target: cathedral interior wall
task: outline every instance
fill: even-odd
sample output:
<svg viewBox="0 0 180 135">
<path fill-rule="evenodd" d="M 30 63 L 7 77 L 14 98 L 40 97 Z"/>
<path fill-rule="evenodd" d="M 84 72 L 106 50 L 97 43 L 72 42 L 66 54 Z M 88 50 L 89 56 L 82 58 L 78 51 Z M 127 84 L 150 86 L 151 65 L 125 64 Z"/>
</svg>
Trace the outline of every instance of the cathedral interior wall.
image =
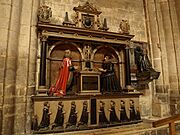
<svg viewBox="0 0 180 135">
<path fill-rule="evenodd" d="M 71 20 L 76 16 L 72 9 L 80 4 L 80 5 L 85 4 L 86 0 L 22 0 L 12 1 L 2 0 L 0 3 L 0 9 L 3 9 L 0 13 L 0 32 L 2 33 L 0 36 L 0 110 L 0 133 L 5 134 L 17 134 L 17 135 L 25 133 L 27 134 L 31 132 L 31 120 L 33 109 L 33 103 L 31 99 L 31 95 L 35 94 L 37 80 L 38 78 L 37 71 L 39 70 L 37 67 L 37 60 L 40 56 L 38 42 L 38 35 L 36 27 L 37 23 L 37 10 L 41 4 L 45 4 L 51 7 L 53 12 L 52 23 L 57 24 L 62 24 L 66 12 L 68 12 L 69 18 Z M 173 35 L 172 30 L 177 31 L 177 26 L 180 26 L 179 1 L 175 0 L 176 4 L 176 9 L 174 10 L 172 3 L 163 3 L 156 0 L 156 8 L 154 2 L 151 0 L 109 0 L 88 0 L 98 9 L 102 12 L 100 19 L 101 23 L 105 17 L 109 28 L 109 31 L 118 32 L 119 24 L 122 19 L 128 20 L 130 25 L 130 33 L 136 36 L 132 39 L 135 41 L 144 42 L 148 44 L 148 52 L 153 64 L 154 68 L 161 72 L 160 80 L 154 81 L 150 83 L 148 88 L 142 91 L 145 95 L 141 96 L 139 102 L 143 118 L 149 118 L 152 116 L 162 117 L 170 115 L 170 111 L 178 113 L 180 109 L 179 100 L 179 96 L 174 96 L 171 98 L 171 93 L 175 93 L 172 95 L 179 95 L 179 74 L 178 61 L 179 55 L 176 51 L 180 50 L 179 49 L 177 40 L 179 35 Z M 178 18 L 178 22 L 172 21 L 174 17 Z M 169 21 L 171 24 L 171 29 L 168 29 Z M 161 51 L 159 48 L 159 43 L 161 46 Z M 172 57 L 168 58 L 167 54 Z M 167 8 L 169 9 L 167 14 Z M 174 47 L 175 45 L 175 49 L 171 49 Z"/>
</svg>

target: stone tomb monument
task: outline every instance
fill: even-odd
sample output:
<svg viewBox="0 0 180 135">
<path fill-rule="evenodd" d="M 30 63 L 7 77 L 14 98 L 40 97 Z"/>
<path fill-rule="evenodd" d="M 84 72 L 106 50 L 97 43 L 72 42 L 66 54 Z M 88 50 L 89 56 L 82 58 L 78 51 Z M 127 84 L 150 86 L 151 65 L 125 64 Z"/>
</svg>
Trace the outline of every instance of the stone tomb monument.
<svg viewBox="0 0 180 135">
<path fill-rule="evenodd" d="M 127 124 L 141 123 L 139 103 L 139 97 L 142 93 L 133 91 L 131 85 L 130 65 L 129 56 L 129 44 L 134 35 L 130 35 L 130 28 L 129 24 L 120 22 L 121 25 L 117 24 L 117 27 L 120 26 L 117 33 L 108 31 L 108 20 L 104 19 L 102 24 L 99 19 L 101 12 L 88 2 L 86 2 L 83 6 L 73 7 L 76 15 L 74 21 L 70 20 L 67 13 L 65 13 L 65 19 L 62 25 L 53 24 L 51 21 L 53 12 L 50 7 L 44 5 L 39 8 L 37 28 L 40 42 L 38 43 L 40 54 L 40 56 L 37 60 L 37 64 L 38 68 L 37 77 L 36 95 L 32 96 L 32 98 L 34 105 L 34 113 L 32 125 L 32 130 L 36 133 L 49 133 L 90 129 Z M 130 93 L 128 88 L 132 89 Z M 124 118 L 120 115 L 127 116 Z M 45 125 L 41 125 L 44 121 Z M 114 120 L 114 115 L 117 118 Z"/>
</svg>

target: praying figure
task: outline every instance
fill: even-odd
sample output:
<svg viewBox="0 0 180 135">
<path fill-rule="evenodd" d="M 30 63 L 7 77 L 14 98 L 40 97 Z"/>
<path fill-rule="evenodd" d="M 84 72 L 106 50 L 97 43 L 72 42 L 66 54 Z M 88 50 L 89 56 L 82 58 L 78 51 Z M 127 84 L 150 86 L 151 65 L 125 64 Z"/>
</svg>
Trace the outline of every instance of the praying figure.
<svg viewBox="0 0 180 135">
<path fill-rule="evenodd" d="M 105 124 L 109 124 L 109 122 L 106 117 L 104 108 L 105 104 L 103 101 L 100 101 L 100 105 L 99 114 L 99 124 L 101 125 Z"/>
<path fill-rule="evenodd" d="M 83 108 L 80 120 L 78 124 L 78 126 L 82 125 L 86 125 L 87 127 L 89 116 L 88 105 L 87 101 L 84 101 L 83 104 Z"/>
<path fill-rule="evenodd" d="M 112 62 L 112 56 L 108 54 L 104 55 L 104 60 L 102 66 L 102 68 L 98 68 L 100 69 L 98 70 L 102 72 L 101 77 L 101 92 L 104 93 L 119 92 L 120 92 L 121 88 L 119 84 L 118 80 L 115 74 L 114 65 Z"/>
<path fill-rule="evenodd" d="M 121 104 L 120 113 L 120 122 L 125 122 L 129 120 L 127 116 L 125 105 L 125 101 L 121 100 Z"/>
<path fill-rule="evenodd" d="M 119 120 L 116 114 L 115 105 L 115 103 L 112 99 L 110 103 L 111 107 L 109 110 L 110 112 L 110 122 L 112 123 L 119 122 Z"/>
<path fill-rule="evenodd" d="M 130 115 L 130 121 L 132 121 L 136 120 L 136 114 L 135 110 L 134 101 L 132 100 L 130 100 L 130 109 L 129 107 Z"/>
<path fill-rule="evenodd" d="M 155 71 L 155 69 L 153 69 L 152 65 L 149 59 L 147 54 L 147 50 L 144 48 L 143 50 L 141 47 L 137 46 L 134 50 L 135 58 L 135 63 L 137 66 L 137 71 L 136 75 L 138 82 L 144 83 L 148 83 L 155 79 L 158 79 L 160 75 L 160 72 Z"/>
<path fill-rule="evenodd" d="M 32 119 L 31 126 L 31 130 L 37 131 L 38 129 L 38 116 L 36 115 L 34 115 Z"/>
<path fill-rule="evenodd" d="M 77 116 L 76 105 L 74 101 L 72 101 L 71 104 L 71 108 L 69 116 L 68 123 L 67 122 L 66 128 L 74 126 L 76 126 L 77 120 Z"/>
<path fill-rule="evenodd" d="M 56 117 L 54 121 L 54 124 L 52 125 L 52 129 L 56 127 L 61 127 L 62 129 L 64 122 L 64 117 L 65 111 L 63 109 L 64 106 L 62 102 L 60 101 L 58 104 L 57 112 Z"/>
<path fill-rule="evenodd" d="M 43 114 L 42 117 L 39 127 L 39 129 L 48 129 L 50 124 L 50 115 L 53 113 L 49 112 L 50 104 L 48 102 L 44 102 Z"/>
<path fill-rule="evenodd" d="M 65 50 L 65 52 L 62 64 L 60 68 L 59 69 L 59 74 L 57 79 L 55 85 L 51 86 L 51 87 L 48 94 L 51 96 L 52 95 L 58 96 L 62 96 L 66 95 L 66 91 L 71 85 L 73 78 L 73 72 L 77 66 L 73 66 L 71 62 L 71 51 L 69 50 Z"/>
</svg>

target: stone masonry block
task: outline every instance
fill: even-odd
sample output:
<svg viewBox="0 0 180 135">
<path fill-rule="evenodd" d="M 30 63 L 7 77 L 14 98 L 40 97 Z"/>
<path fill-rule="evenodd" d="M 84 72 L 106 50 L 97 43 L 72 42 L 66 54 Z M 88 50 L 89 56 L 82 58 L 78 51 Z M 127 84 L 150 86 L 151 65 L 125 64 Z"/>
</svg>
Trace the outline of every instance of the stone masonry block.
<svg viewBox="0 0 180 135">
<path fill-rule="evenodd" d="M 4 95 L 7 96 L 11 97 L 12 96 L 15 94 L 15 84 L 14 83 L 10 83 L 5 85 Z M 15 80 L 14 79 L 14 81 L 15 81 Z"/>
<path fill-rule="evenodd" d="M 27 85 L 26 87 L 24 83 L 24 86 L 20 84 L 16 86 L 16 92 L 15 92 L 17 96 L 25 96 L 26 95 L 27 87 Z"/>
<path fill-rule="evenodd" d="M 5 52 L 4 47 L 5 49 L 7 47 L 7 43 L 8 37 L 7 38 L 8 34 L 8 28 L 0 28 L 0 32 L 2 33 L 4 33 L 0 35 L 0 44 L 3 49 L 0 49 L 0 53 Z M 2 50 L 3 50 L 3 51 L 2 52 Z"/>
<path fill-rule="evenodd" d="M 10 116 L 4 116 L 2 123 L 3 123 L 2 126 L 2 134 L 5 135 L 12 135 L 13 133 L 14 117 L 14 115 Z"/>
<path fill-rule="evenodd" d="M 12 116 L 14 113 L 14 108 L 15 108 L 13 104 L 11 105 L 4 105 L 3 110 L 3 115 L 6 117 Z"/>
<path fill-rule="evenodd" d="M 5 4 L 1 4 L 0 6 L 1 8 L 0 17 L 3 18 L 10 18 L 11 5 Z"/>
</svg>

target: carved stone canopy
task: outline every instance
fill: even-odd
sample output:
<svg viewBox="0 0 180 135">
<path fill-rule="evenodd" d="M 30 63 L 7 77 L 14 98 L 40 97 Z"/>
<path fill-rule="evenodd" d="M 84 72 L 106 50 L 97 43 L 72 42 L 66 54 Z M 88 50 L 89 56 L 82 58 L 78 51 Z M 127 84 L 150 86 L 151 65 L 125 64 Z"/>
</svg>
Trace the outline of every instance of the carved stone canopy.
<svg viewBox="0 0 180 135">
<path fill-rule="evenodd" d="M 78 11 L 86 13 L 99 15 L 103 12 L 97 10 L 94 6 L 93 8 L 93 4 L 92 6 L 89 2 L 86 2 L 85 5 L 81 6 L 79 5 L 78 7 L 74 7 L 73 9 L 76 13 Z"/>
</svg>

